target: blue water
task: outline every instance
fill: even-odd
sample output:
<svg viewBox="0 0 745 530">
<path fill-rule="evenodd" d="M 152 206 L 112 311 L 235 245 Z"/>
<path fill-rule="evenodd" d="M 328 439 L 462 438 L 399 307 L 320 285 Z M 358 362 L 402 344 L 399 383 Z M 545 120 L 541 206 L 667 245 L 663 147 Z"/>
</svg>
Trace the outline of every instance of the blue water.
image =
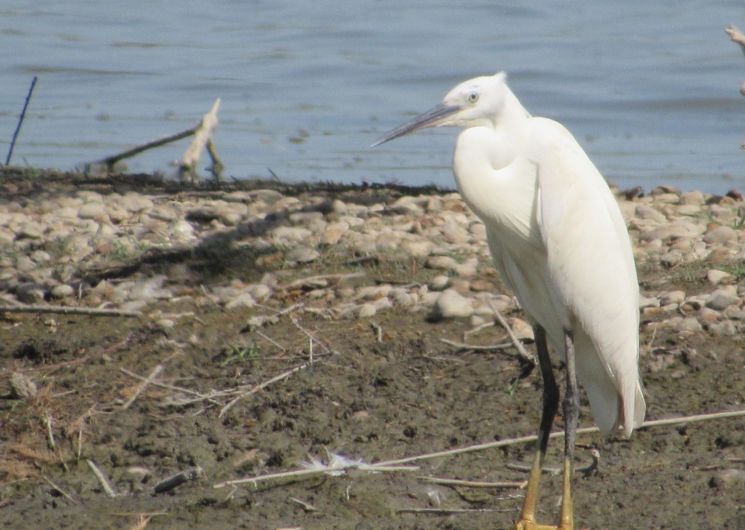
<svg viewBox="0 0 745 530">
<path fill-rule="evenodd" d="M 193 125 L 221 97 L 220 123 L 215 140 L 228 174 L 240 178 L 275 174 L 286 181 L 398 182 L 452 186 L 450 160 L 455 130 L 437 130 L 407 137 L 372 150 L 366 148 L 382 132 L 437 103 L 444 93 L 465 78 L 506 70 L 513 89 L 531 113 L 556 118 L 571 129 L 604 174 L 622 187 L 641 185 L 647 189 L 662 182 L 718 193 L 734 188 L 745 189 L 745 152 L 738 148 L 745 139 L 745 98 L 737 92 L 745 76 L 745 57 L 722 31 L 727 22 L 745 27 L 745 4 L 733 1 L 632 1 L 612 3 L 541 1 L 525 3 L 482 1 L 284 1 L 270 0 L 162 1 L 5 0 L 0 7 L 0 159 L 4 159 L 31 77 L 40 76 L 12 163 L 68 169 Z M 130 159 L 130 170 L 170 172 L 187 145 L 185 141 Z"/>
</svg>

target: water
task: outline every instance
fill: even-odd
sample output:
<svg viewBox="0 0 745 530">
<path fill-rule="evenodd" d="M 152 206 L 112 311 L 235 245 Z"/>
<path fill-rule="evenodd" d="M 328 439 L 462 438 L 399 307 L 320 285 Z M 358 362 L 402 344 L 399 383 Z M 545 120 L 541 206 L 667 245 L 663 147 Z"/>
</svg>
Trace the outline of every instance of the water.
<svg viewBox="0 0 745 530">
<path fill-rule="evenodd" d="M 648 189 L 661 182 L 717 193 L 745 186 L 745 153 L 738 148 L 745 139 L 745 100 L 737 91 L 745 75 L 745 57 L 722 31 L 729 22 L 745 26 L 745 6 L 736 1 L 683 1 L 596 3 L 539 1 L 517 6 L 512 2 L 473 1 L 455 2 L 330 0 L 298 1 L 265 0 L 163 1 L 5 0 L 0 9 L 0 157 L 4 159 L 31 77 L 40 76 L 14 155 L 13 163 L 67 169 L 194 125 L 218 95 L 223 100 L 215 142 L 228 174 L 239 178 L 275 174 L 286 181 L 317 180 L 452 185 L 450 162 L 454 130 L 438 130 L 408 137 L 370 151 L 367 147 L 380 133 L 437 103 L 452 86 L 468 77 L 507 70 L 513 90 L 532 113 L 559 119 L 572 130 L 604 174 L 622 187 L 641 185 Z M 174 171 L 171 161 L 178 159 L 187 145 L 185 141 L 129 160 L 131 171 Z"/>
</svg>

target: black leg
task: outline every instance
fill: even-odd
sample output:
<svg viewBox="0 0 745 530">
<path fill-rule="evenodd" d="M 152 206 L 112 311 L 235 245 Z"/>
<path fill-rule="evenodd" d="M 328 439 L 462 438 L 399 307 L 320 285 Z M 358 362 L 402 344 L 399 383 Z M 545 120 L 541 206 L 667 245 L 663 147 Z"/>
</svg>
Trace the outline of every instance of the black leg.
<svg viewBox="0 0 745 530">
<path fill-rule="evenodd" d="M 535 523 L 535 515 L 541 471 L 547 448 L 550 432 L 559 402 L 559 391 L 554 377 L 546 341 L 545 329 L 537 323 L 533 329 L 541 373 L 543 378 L 543 408 L 534 458 L 521 515 L 516 525 L 516 530 L 530 530 L 556 527 L 546 527 Z"/>
</svg>

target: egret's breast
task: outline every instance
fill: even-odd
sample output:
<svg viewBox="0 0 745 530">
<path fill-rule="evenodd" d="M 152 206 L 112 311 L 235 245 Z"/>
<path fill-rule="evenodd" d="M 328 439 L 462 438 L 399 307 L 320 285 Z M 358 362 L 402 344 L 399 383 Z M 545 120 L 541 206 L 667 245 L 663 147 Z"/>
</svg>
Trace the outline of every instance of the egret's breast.
<svg viewBox="0 0 745 530">
<path fill-rule="evenodd" d="M 454 174 L 458 188 L 465 201 L 474 212 L 491 231 L 502 238 L 516 238 L 532 246 L 542 243 L 536 219 L 537 176 L 535 164 L 520 154 L 520 145 L 486 128 L 471 128 L 463 131 L 458 138 L 454 155 Z"/>
</svg>

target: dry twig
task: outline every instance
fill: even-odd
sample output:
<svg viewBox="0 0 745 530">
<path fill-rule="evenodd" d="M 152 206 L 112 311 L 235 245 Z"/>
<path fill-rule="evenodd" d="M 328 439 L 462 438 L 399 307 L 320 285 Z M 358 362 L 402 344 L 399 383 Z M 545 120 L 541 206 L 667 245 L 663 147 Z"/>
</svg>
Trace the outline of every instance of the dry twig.
<svg viewBox="0 0 745 530">
<path fill-rule="evenodd" d="M 487 345 L 477 345 L 454 341 L 445 338 L 441 338 L 440 341 L 456 348 L 460 351 L 492 351 L 494 350 L 501 351 L 514 345 L 512 342 Z"/>
<path fill-rule="evenodd" d="M 93 461 L 87 458 L 87 463 L 101 484 L 106 494 L 111 498 L 116 498 L 117 494 L 112 487 L 105 476 Z"/>
<path fill-rule="evenodd" d="M 509 325 L 496 307 L 492 305 L 492 309 L 494 312 L 496 318 L 500 324 L 506 331 L 512 342 L 518 351 L 518 355 L 525 361 L 530 363 L 534 366 L 537 366 L 537 361 L 534 355 L 526 350 L 521 341 L 517 338 Z"/>
<path fill-rule="evenodd" d="M 0 313 L 53 313 L 57 314 L 97 316 L 128 317 L 141 317 L 143 313 L 136 311 L 130 311 L 98 308 L 78 307 L 50 305 L 33 304 L 31 305 L 0 305 Z"/>
<path fill-rule="evenodd" d="M 436 515 L 468 514 L 471 513 L 486 513 L 501 512 L 514 511 L 513 508 L 504 509 L 484 508 L 478 508 L 476 509 L 470 508 L 403 508 L 395 510 L 398 513 L 431 514 Z"/>
<path fill-rule="evenodd" d="M 42 477 L 54 490 L 58 492 L 62 495 L 72 503 L 79 506 L 79 502 L 75 499 L 68 493 L 57 485 L 50 479 L 46 475 L 42 475 Z"/>
<path fill-rule="evenodd" d="M 527 481 L 498 481 L 494 482 L 488 481 L 475 481 L 456 479 L 444 478 L 428 476 L 419 476 L 418 479 L 428 483 L 450 486 L 454 486 L 474 488 L 517 488 L 524 489 L 527 484 Z"/>
<path fill-rule="evenodd" d="M 122 409 L 128 409 L 131 405 L 139 396 L 143 392 L 147 386 L 153 382 L 157 376 L 161 373 L 164 368 L 162 364 L 157 364 L 150 373 L 139 386 L 133 395 L 122 405 Z"/>
<path fill-rule="evenodd" d="M 254 386 L 248 390 L 239 394 L 224 406 L 222 408 L 218 416 L 221 419 L 227 411 L 241 399 L 248 397 L 277 382 L 285 379 L 297 372 L 310 366 L 311 362 L 308 362 L 290 369 L 264 382 Z"/>
</svg>

